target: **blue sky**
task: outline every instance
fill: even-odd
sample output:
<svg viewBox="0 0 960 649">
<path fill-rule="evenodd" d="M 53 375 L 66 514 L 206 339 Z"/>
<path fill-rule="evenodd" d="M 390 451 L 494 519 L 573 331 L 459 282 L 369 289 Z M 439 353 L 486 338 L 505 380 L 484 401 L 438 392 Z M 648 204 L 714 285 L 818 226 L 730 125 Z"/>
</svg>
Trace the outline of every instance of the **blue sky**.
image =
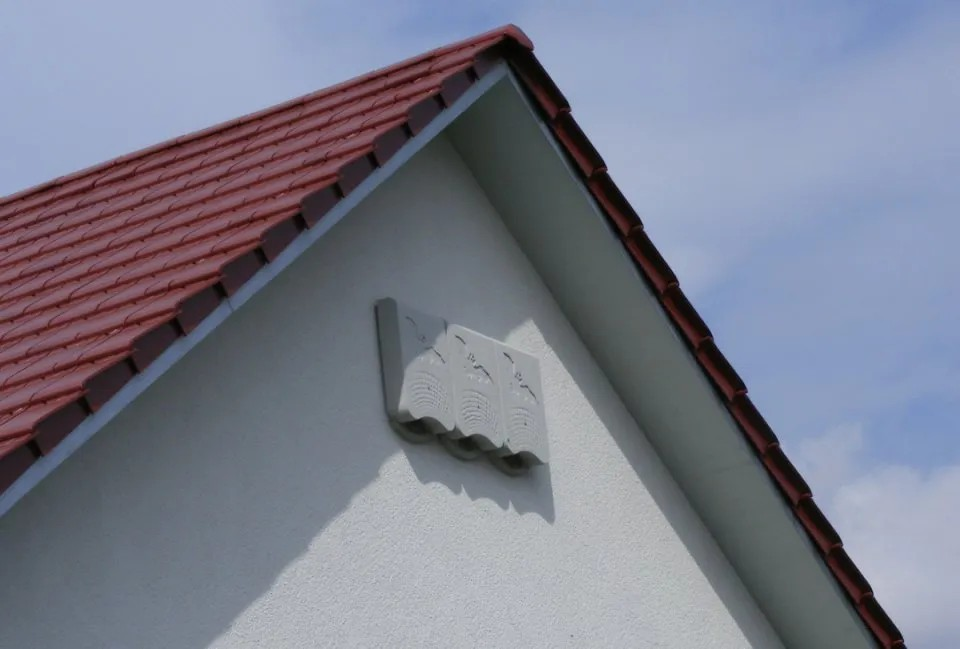
<svg viewBox="0 0 960 649">
<path fill-rule="evenodd" d="M 246 0 L 141 4 L 107 0 L 47 2 L 0 4 L 0 194 L 5 194 L 96 162 L 290 98 L 409 55 L 510 21 L 522 25 L 620 183 L 794 459 L 802 466 L 849 548 L 913 647 L 959 646 L 960 523 L 947 519 L 960 500 L 960 334 L 957 330 L 960 221 L 960 7 L 946 3 L 813 2 L 809 3 L 655 3 L 490 2 L 468 10 L 453 3 L 285 2 Z"/>
</svg>

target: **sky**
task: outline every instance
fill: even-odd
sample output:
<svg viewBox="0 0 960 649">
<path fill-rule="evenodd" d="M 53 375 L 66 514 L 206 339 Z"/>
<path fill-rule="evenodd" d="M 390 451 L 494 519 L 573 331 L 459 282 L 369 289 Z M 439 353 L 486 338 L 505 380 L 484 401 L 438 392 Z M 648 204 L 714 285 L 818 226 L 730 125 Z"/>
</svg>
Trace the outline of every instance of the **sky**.
<svg viewBox="0 0 960 649">
<path fill-rule="evenodd" d="M 535 41 L 537 55 L 571 102 L 575 115 L 596 146 L 777 433 L 911 647 L 960 647 L 960 433 L 960 294 L 954 283 L 960 271 L 960 5 L 934 2 L 814 1 L 803 3 L 576 2 L 523 0 L 486 3 L 251 0 L 132 3 L 119 0 L 0 2 L 0 195 L 314 90 L 411 55 L 513 21 Z"/>
</svg>

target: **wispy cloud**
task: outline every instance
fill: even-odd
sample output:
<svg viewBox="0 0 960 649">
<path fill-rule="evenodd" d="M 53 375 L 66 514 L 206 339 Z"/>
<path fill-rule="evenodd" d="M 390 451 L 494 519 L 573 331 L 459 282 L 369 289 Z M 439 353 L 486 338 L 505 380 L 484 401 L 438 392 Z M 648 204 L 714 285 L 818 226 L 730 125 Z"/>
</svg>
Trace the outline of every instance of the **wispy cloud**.
<svg viewBox="0 0 960 649">
<path fill-rule="evenodd" d="M 897 616 L 897 621 L 908 633 L 911 646 L 934 647 L 953 647 L 960 634 L 960 621 L 956 616 L 956 575 L 960 574 L 960 530 L 953 515 L 960 500 L 960 465 L 946 466 L 926 471 L 902 464 L 872 464 L 865 456 L 863 427 L 858 424 L 846 424 L 801 442 L 797 459 L 810 481 L 824 495 L 820 500 L 834 524 L 842 531 L 847 549 L 855 558 L 883 602 Z"/>
<path fill-rule="evenodd" d="M 704 276 L 677 266 L 698 294 L 722 281 L 727 265 L 790 228 L 832 228 L 837 209 L 853 202 L 872 208 L 882 200 L 900 200 L 917 188 L 945 191 L 952 185 L 943 164 L 958 164 L 960 133 L 950 125 L 960 106 L 955 60 L 960 53 L 955 27 L 940 14 L 919 17 L 897 38 L 870 40 L 870 12 L 836 8 L 824 11 L 772 15 L 750 6 L 739 12 L 625 9 L 624 14 L 544 12 L 529 19 L 539 50 L 573 100 L 576 111 L 636 204 L 642 207 L 651 228 L 669 248 L 700 248 L 704 257 L 727 260 Z"/>
</svg>

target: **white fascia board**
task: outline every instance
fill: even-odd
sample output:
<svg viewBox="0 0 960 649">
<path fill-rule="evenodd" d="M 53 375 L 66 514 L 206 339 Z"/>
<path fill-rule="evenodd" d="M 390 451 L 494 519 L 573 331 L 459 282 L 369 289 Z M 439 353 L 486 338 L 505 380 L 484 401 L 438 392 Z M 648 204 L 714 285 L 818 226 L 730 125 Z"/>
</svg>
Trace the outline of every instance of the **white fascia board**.
<svg viewBox="0 0 960 649">
<path fill-rule="evenodd" d="M 450 139 L 604 373 L 740 577 L 788 646 L 872 647 L 872 637 L 728 411 L 636 267 L 613 228 L 519 81 L 512 74 L 449 130 Z"/>
</svg>

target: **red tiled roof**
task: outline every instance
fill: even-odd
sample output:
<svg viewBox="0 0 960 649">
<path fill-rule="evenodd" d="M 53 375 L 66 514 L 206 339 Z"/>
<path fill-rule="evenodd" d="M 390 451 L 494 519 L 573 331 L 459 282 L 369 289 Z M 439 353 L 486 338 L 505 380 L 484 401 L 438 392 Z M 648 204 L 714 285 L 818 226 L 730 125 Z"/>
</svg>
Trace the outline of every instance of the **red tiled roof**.
<svg viewBox="0 0 960 649">
<path fill-rule="evenodd" d="M 813 500 L 808 486 L 784 454 L 773 431 L 749 399 L 745 385 L 715 343 L 710 331 L 682 292 L 677 279 L 647 235 L 638 216 L 607 173 L 605 163 L 572 117 L 568 102 L 532 53 L 533 45 L 518 27 L 507 26 L 408 60 L 287 103 L 149 148 L 0 199 L 0 493 L 178 338 L 193 330 L 204 317 L 370 174 L 500 60 L 509 63 L 686 343 L 839 583 L 882 648 L 905 646 L 900 632 L 874 598 L 870 586 L 844 550 L 839 537 Z"/>
</svg>

